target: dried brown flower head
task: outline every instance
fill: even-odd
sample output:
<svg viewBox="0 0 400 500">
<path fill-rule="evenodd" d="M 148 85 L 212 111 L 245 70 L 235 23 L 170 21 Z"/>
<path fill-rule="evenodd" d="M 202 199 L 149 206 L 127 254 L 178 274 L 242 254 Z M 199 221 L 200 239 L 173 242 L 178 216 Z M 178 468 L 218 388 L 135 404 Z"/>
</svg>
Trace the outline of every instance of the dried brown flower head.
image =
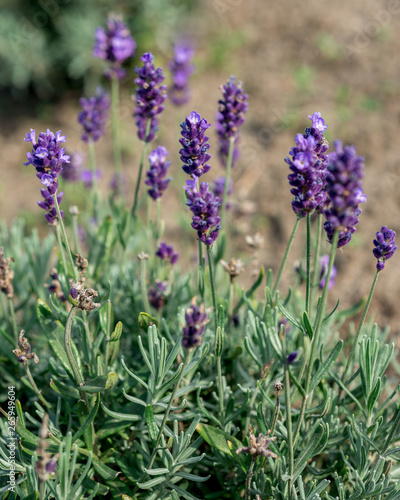
<svg viewBox="0 0 400 500">
<path fill-rule="evenodd" d="M 269 449 L 270 442 L 277 440 L 276 436 L 269 438 L 270 431 L 269 430 L 266 436 L 260 433 L 257 439 L 254 434 L 251 426 L 249 426 L 250 435 L 249 436 L 249 446 L 245 447 L 241 447 L 236 450 L 236 454 L 242 453 L 246 453 L 251 454 L 254 459 L 258 456 L 278 458 L 276 454 Z"/>
<path fill-rule="evenodd" d="M 79 281 L 71 287 L 70 292 L 70 296 L 72 300 L 73 305 L 83 310 L 88 311 L 92 310 L 101 306 L 101 304 L 93 302 L 93 299 L 98 297 L 98 293 L 96 290 L 89 288 L 85 288 L 83 283 Z"/>
<path fill-rule="evenodd" d="M 149 254 L 145 252 L 142 252 L 138 254 L 138 258 L 140 261 L 145 260 L 149 260 Z"/>
<path fill-rule="evenodd" d="M 14 262 L 14 258 L 9 258 L 11 257 L 6 258 L 4 252 L 4 248 L 0 246 L 0 290 L 10 298 L 14 298 L 14 291 L 12 281 L 14 277 L 14 271 L 12 271 L 10 267 L 10 263 Z"/>
<path fill-rule="evenodd" d="M 256 251 L 260 249 L 263 245 L 264 240 L 260 233 L 261 232 L 256 232 L 253 236 L 247 235 L 245 238 L 246 244 L 254 251 Z"/>
<path fill-rule="evenodd" d="M 242 262 L 240 259 L 236 259 L 232 258 L 229 263 L 221 259 L 221 263 L 225 270 L 230 276 L 230 279 L 232 283 L 236 277 L 244 270 L 244 267 Z"/>
<path fill-rule="evenodd" d="M 278 394 L 281 390 L 282 392 L 283 387 L 283 383 L 278 379 L 274 382 L 273 387 Z"/>
<path fill-rule="evenodd" d="M 25 331 L 21 330 L 19 337 L 18 344 L 18 348 L 14 349 L 13 352 L 18 358 L 19 363 L 27 363 L 28 359 L 33 359 L 36 364 L 39 363 L 39 359 L 35 352 L 31 352 L 31 346 L 29 343 L 28 339 L 24 337 Z"/>
</svg>

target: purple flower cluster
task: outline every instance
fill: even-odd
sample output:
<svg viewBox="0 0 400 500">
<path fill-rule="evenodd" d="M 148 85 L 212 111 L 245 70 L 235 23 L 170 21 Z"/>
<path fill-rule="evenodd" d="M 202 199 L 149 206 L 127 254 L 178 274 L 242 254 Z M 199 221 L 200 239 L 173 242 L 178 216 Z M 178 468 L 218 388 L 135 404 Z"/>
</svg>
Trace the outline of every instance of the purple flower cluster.
<svg viewBox="0 0 400 500">
<path fill-rule="evenodd" d="M 192 226 L 197 232 L 199 240 L 208 246 L 212 246 L 218 236 L 221 227 L 220 222 L 221 218 L 217 214 L 221 203 L 219 197 L 214 197 L 213 193 L 209 190 L 209 184 L 203 181 L 197 191 L 196 180 L 189 180 L 184 187 L 186 189 L 187 199 L 187 205 L 193 213 L 192 222 Z"/>
<path fill-rule="evenodd" d="M 304 217 L 315 210 L 322 210 L 327 200 L 326 184 L 326 180 L 328 173 L 326 169 L 326 157 L 325 153 L 329 146 L 323 135 L 327 127 L 324 123 L 320 113 L 314 113 L 310 118 L 312 122 L 312 126 L 306 129 L 304 134 L 297 134 L 295 139 L 296 145 L 290 151 L 291 158 L 284 158 L 292 173 L 288 175 L 289 183 L 292 187 L 291 192 L 294 196 L 292 203 L 293 210 L 298 217 Z"/>
<path fill-rule="evenodd" d="M 86 189 L 91 189 L 93 188 L 93 184 L 94 176 L 97 183 L 101 178 L 102 177 L 102 173 L 100 169 L 96 169 L 94 173 L 89 169 L 85 169 L 81 171 L 79 179 L 82 181 Z"/>
<path fill-rule="evenodd" d="M 194 66 L 190 63 L 194 55 L 194 50 L 189 44 L 181 43 L 174 46 L 174 55 L 168 66 L 172 74 L 173 79 L 173 83 L 169 90 L 169 96 L 172 102 L 176 105 L 183 105 L 190 99 L 190 92 L 188 86 L 188 80 L 194 70 Z"/>
<path fill-rule="evenodd" d="M 49 130 L 40 133 L 37 142 L 36 137 L 35 130 L 31 129 L 31 132 L 26 135 L 25 141 L 32 143 L 33 147 L 32 152 L 27 154 L 28 161 L 24 165 L 26 166 L 31 164 L 36 168 L 37 176 L 40 180 L 47 188 L 50 194 L 56 194 L 58 187 L 58 175 L 62 171 L 63 163 L 69 163 L 69 156 L 65 154 L 65 148 L 59 146 L 66 141 L 65 136 L 62 136 L 60 130 L 55 134 Z"/>
<path fill-rule="evenodd" d="M 43 209 L 47 211 L 45 217 L 49 224 L 54 225 L 58 225 L 58 217 L 53 196 L 46 189 L 42 188 L 41 193 L 45 201 L 37 201 L 38 205 Z M 59 192 L 61 193 L 57 193 L 57 199 L 59 206 L 63 197 L 63 192 Z M 60 209 L 61 218 L 64 219 L 64 212 Z"/>
<path fill-rule="evenodd" d="M 363 158 L 358 156 L 354 146 L 345 146 L 343 149 L 341 141 L 334 141 L 335 152 L 328 154 L 328 162 L 327 169 L 329 173 L 326 188 L 330 203 L 329 208 L 325 210 L 326 220 L 323 226 L 331 243 L 336 230 L 339 234 L 338 247 L 341 247 L 350 242 L 352 235 L 356 230 L 354 226 L 359 222 L 358 217 L 362 210 L 358 207 L 359 203 L 365 202 L 367 198 L 362 189 L 362 180 L 364 176 L 364 171 Z"/>
<path fill-rule="evenodd" d="M 161 197 L 171 180 L 171 177 L 166 178 L 169 168 L 171 164 L 167 157 L 169 153 L 164 146 L 159 146 L 152 151 L 148 157 L 149 158 L 150 168 L 147 172 L 147 178 L 145 182 L 150 188 L 148 191 L 149 195 L 155 200 Z"/>
<path fill-rule="evenodd" d="M 178 253 L 174 251 L 173 246 L 171 245 L 167 245 L 167 243 L 163 241 L 162 241 L 159 246 L 155 254 L 158 257 L 162 260 L 167 261 L 172 265 L 176 263 L 178 259 Z"/>
<path fill-rule="evenodd" d="M 179 151 L 181 161 L 185 164 L 181 167 L 187 175 L 199 177 L 209 171 L 211 167 L 207 163 L 211 157 L 208 153 L 210 146 L 208 143 L 209 137 L 205 136 L 205 132 L 210 126 L 204 118 L 202 119 L 199 113 L 193 111 L 190 114 L 181 125 L 181 132 L 182 138 L 179 139 L 180 144 L 184 147 Z"/>
<path fill-rule="evenodd" d="M 144 64 L 142 67 L 135 69 L 139 77 L 133 81 L 137 85 L 136 94 L 136 106 L 133 114 L 138 130 L 138 137 L 145 142 L 151 142 L 153 139 L 158 128 L 158 119 L 155 117 L 162 112 L 165 106 L 163 104 L 167 96 L 166 91 L 166 86 L 161 84 L 165 78 L 162 68 L 155 68 L 153 62 L 155 57 L 149 52 L 143 55 L 141 59 Z M 150 119 L 150 126 L 148 134 L 146 136 L 146 127 Z"/>
<path fill-rule="evenodd" d="M 94 142 L 98 141 L 104 133 L 110 107 L 110 99 L 109 94 L 100 87 L 96 91 L 96 95 L 87 99 L 82 97 L 79 102 L 83 109 L 78 115 L 78 122 L 83 126 L 83 133 L 81 136 L 82 140 L 87 143 L 91 140 Z"/>
<path fill-rule="evenodd" d="M 81 152 L 71 153 L 70 162 L 64 165 L 60 175 L 65 180 L 69 182 L 77 182 L 80 178 L 80 172 L 82 169 L 84 162 L 84 156 Z"/>
<path fill-rule="evenodd" d="M 205 330 L 205 325 L 209 322 L 205 308 L 204 304 L 201 304 L 201 307 L 197 306 L 195 299 L 192 300 L 192 305 L 186 310 L 185 314 L 186 326 L 183 327 L 183 333 L 182 344 L 184 348 L 188 349 L 193 348 L 200 345 L 202 341 L 202 336 Z"/>
<path fill-rule="evenodd" d="M 395 252 L 397 248 L 395 242 L 396 232 L 387 228 L 387 226 L 382 226 L 381 230 L 376 233 L 376 237 L 373 241 L 375 247 L 373 250 L 374 255 L 378 261 L 376 267 L 379 272 L 384 269 L 386 260 L 392 257 Z"/>
<path fill-rule="evenodd" d="M 152 285 L 149 289 L 148 296 L 150 304 L 156 309 L 159 310 L 163 308 L 166 301 L 166 289 L 167 291 L 166 283 L 159 280 L 156 280 L 153 287 Z"/>
<path fill-rule="evenodd" d="M 325 285 L 326 277 L 327 276 L 330 257 L 329 255 L 323 255 L 320 259 L 320 264 L 321 268 L 320 275 L 319 288 L 323 289 Z M 336 266 L 333 265 L 328 286 L 328 290 L 329 290 L 333 287 L 335 283 L 335 279 L 337 275 L 337 270 Z"/>
<path fill-rule="evenodd" d="M 213 184 L 212 189 L 214 196 L 219 198 L 222 204 L 224 192 L 225 184 L 225 177 L 221 176 L 215 179 Z M 230 195 L 233 193 L 233 183 L 231 178 L 228 185 L 228 189 L 227 194 Z M 226 205 L 226 209 L 229 210 L 231 207 L 229 201 Z"/>
<path fill-rule="evenodd" d="M 216 128 L 220 142 L 219 156 L 222 163 L 225 167 L 229 148 L 229 140 L 235 136 L 235 144 L 237 147 L 239 129 L 245 120 L 245 115 L 248 108 L 248 95 L 244 93 L 242 86 L 242 82 L 238 81 L 232 75 L 225 85 L 221 86 L 222 98 L 218 102 L 218 110 L 216 116 Z M 240 152 L 235 147 L 232 160 L 232 167 L 238 158 Z"/>
<path fill-rule="evenodd" d="M 109 77 L 115 77 L 119 79 L 123 78 L 127 72 L 121 66 L 125 60 L 134 55 L 136 44 L 134 40 L 131 36 L 128 28 L 122 21 L 122 16 L 110 14 L 108 19 L 106 31 L 103 27 L 97 27 L 95 34 L 95 45 L 93 51 L 93 56 L 99 58 L 103 59 L 111 63 L 111 68 L 105 73 Z"/>
</svg>

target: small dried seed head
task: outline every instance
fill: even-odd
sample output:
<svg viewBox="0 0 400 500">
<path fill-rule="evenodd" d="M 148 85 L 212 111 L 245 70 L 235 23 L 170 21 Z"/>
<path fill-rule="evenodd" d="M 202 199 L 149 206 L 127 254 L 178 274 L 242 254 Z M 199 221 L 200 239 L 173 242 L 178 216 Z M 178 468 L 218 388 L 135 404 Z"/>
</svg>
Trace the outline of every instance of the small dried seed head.
<svg viewBox="0 0 400 500">
<path fill-rule="evenodd" d="M 39 364 L 39 359 L 35 352 L 31 352 L 31 346 L 27 338 L 24 337 L 25 331 L 21 330 L 19 337 L 18 344 L 18 348 L 14 349 L 13 352 L 17 357 L 19 362 L 26 364 L 29 359 L 33 359 L 36 364 Z"/>
<path fill-rule="evenodd" d="M 92 310 L 101 306 L 101 304 L 93 302 L 93 299 L 98 297 L 98 293 L 96 290 L 89 288 L 85 288 L 83 283 L 79 281 L 71 287 L 70 292 L 69 291 L 71 301 L 74 306 L 78 307 L 83 310 L 88 311 Z"/>
<path fill-rule="evenodd" d="M 250 435 L 249 436 L 249 446 L 245 447 L 241 447 L 236 450 L 236 454 L 242 453 L 246 453 L 251 454 L 254 459 L 258 456 L 277 458 L 277 455 L 269 449 L 270 442 L 277 440 L 276 436 L 269 438 L 270 431 L 269 430 L 266 436 L 260 433 L 257 439 L 254 434 L 251 426 L 249 426 Z"/>
<path fill-rule="evenodd" d="M 263 245 L 264 240 L 260 233 L 258 232 L 254 234 L 254 236 L 247 235 L 245 238 L 246 244 L 254 251 L 256 251 L 260 249 Z"/>
<path fill-rule="evenodd" d="M 283 386 L 282 382 L 278 379 L 274 382 L 273 387 L 278 394 L 281 390 L 282 392 Z"/>
<path fill-rule="evenodd" d="M 75 254 L 76 260 L 76 264 L 77 266 L 81 277 L 83 277 L 86 272 L 88 266 L 88 262 L 87 259 L 86 259 L 79 254 Z"/>
<path fill-rule="evenodd" d="M 142 252 L 138 254 L 138 258 L 140 261 L 145 260 L 149 260 L 149 254 L 145 252 Z"/>
<path fill-rule="evenodd" d="M 0 290 L 10 298 L 14 298 L 14 291 L 12 281 L 14 277 L 14 271 L 11 270 L 10 265 L 11 262 L 14 262 L 14 258 L 5 258 L 4 252 L 4 248 L 0 246 Z"/>
<path fill-rule="evenodd" d="M 231 282 L 235 281 L 234 280 L 244 269 L 243 263 L 240 259 L 236 259 L 232 258 L 229 263 L 228 263 L 223 260 L 220 261 L 226 272 L 229 274 Z"/>
<path fill-rule="evenodd" d="M 78 206 L 74 205 L 69 207 L 69 211 L 70 215 L 74 216 L 78 216 L 80 212 L 79 213 L 79 209 Z"/>
</svg>

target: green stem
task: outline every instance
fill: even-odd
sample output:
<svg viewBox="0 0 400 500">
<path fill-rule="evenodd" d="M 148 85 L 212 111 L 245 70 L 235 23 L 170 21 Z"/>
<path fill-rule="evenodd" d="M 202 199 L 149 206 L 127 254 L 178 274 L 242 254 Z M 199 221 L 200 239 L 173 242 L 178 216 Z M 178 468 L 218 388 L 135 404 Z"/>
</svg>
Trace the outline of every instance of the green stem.
<svg viewBox="0 0 400 500">
<path fill-rule="evenodd" d="M 226 209 L 228 194 L 229 185 L 232 163 L 235 137 L 231 137 L 229 140 L 229 146 L 227 159 L 226 166 L 225 180 L 221 211 L 221 227 L 225 229 L 225 234 L 227 234 L 228 228 L 228 224 L 224 224 L 226 216 Z"/>
<path fill-rule="evenodd" d="M 311 217 L 309 213 L 307 213 L 306 218 L 306 235 L 307 240 L 306 247 L 306 302 L 305 309 L 309 317 L 310 314 L 310 278 L 311 270 L 310 272 L 311 262 Z"/>
<path fill-rule="evenodd" d="M 114 166 L 116 178 L 117 192 L 121 195 L 123 194 L 122 183 L 122 165 L 121 154 L 120 141 L 120 137 L 119 108 L 119 79 L 113 76 L 111 84 L 111 98 L 112 126 L 113 148 L 113 152 Z"/>
<path fill-rule="evenodd" d="M 327 298 L 328 288 L 329 282 L 337 248 L 339 234 L 337 230 L 333 237 L 330 255 L 328 270 L 323 290 L 321 302 L 315 323 L 314 334 L 311 343 L 310 355 L 307 368 L 305 388 L 305 396 L 303 399 L 297 424 L 293 440 L 293 445 L 296 446 L 296 444 L 304 417 L 308 401 L 310 397 L 309 389 L 311 381 L 312 371 L 313 368 L 315 355 L 319 341 L 320 332 Z"/>
<path fill-rule="evenodd" d="M 272 292 L 273 297 L 274 296 L 278 288 L 283 271 L 290 251 L 301 217 L 297 217 L 290 237 L 288 243 L 282 262 L 280 267 L 278 273 Z"/>
<path fill-rule="evenodd" d="M 251 409 L 253 406 L 256 400 L 257 396 L 259 392 L 259 388 L 257 384 L 250 400 L 248 407 L 249 409 L 246 416 L 245 427 L 243 435 L 247 437 L 249 430 L 251 413 Z"/>
<path fill-rule="evenodd" d="M 78 386 L 82 386 L 84 384 L 84 380 L 79 371 L 72 352 L 71 345 L 71 332 L 72 324 L 74 317 L 78 310 L 78 306 L 73 306 L 70 311 L 67 320 L 65 327 L 64 336 L 64 347 L 74 375 L 76 382 Z M 85 392 L 79 391 L 82 398 L 86 403 L 89 408 L 87 396 Z"/>
<path fill-rule="evenodd" d="M 93 205 L 95 214 L 98 218 L 98 205 L 99 195 L 96 171 L 95 145 L 93 140 L 89 140 L 89 147 L 90 165 L 92 180 Z"/>
<path fill-rule="evenodd" d="M 27 377 L 35 393 L 43 404 L 45 406 L 50 409 L 52 407 L 50 403 L 47 402 L 47 401 L 41 393 L 36 384 L 30 371 L 28 363 L 24 363 L 26 371 Z"/>
<path fill-rule="evenodd" d="M 211 247 L 210 245 L 206 245 L 207 249 L 208 260 L 209 270 L 210 280 L 211 290 L 212 300 L 214 311 L 214 317 L 215 333 L 217 329 L 217 307 L 215 289 L 214 279 L 213 264 L 213 258 L 212 254 Z"/>
<path fill-rule="evenodd" d="M 288 366 L 286 363 L 284 368 L 285 388 L 285 395 L 286 417 L 286 425 L 288 442 L 289 462 L 289 476 L 290 474 L 289 485 L 288 500 L 291 500 L 292 496 L 293 477 L 294 471 L 294 462 L 293 437 L 292 430 L 291 407 L 290 384 L 290 379 Z"/>
<path fill-rule="evenodd" d="M 322 222 L 322 215 L 320 212 L 318 215 L 317 232 L 317 236 L 313 267 L 313 273 L 310 300 L 311 308 L 313 303 L 313 298 L 316 288 L 317 290 L 319 280 L 320 272 L 320 256 L 321 244 Z"/>
<path fill-rule="evenodd" d="M 135 193 L 134 201 L 131 213 L 131 217 L 134 217 L 135 215 L 138 203 L 139 194 L 142 172 L 143 168 L 145 159 L 146 152 L 148 143 L 145 141 L 143 141 L 142 153 L 140 163 L 137 181 Z M 145 135 L 146 139 L 150 131 L 151 124 L 151 120 L 148 120 L 146 127 L 146 131 Z"/>
<path fill-rule="evenodd" d="M 141 287 L 142 299 L 146 313 L 150 314 L 151 312 L 150 304 L 148 298 L 146 283 L 146 261 L 145 257 L 140 259 L 141 264 L 140 277 L 140 283 Z"/>
<path fill-rule="evenodd" d="M 10 297 L 8 299 L 10 314 L 13 331 L 15 340 L 16 340 L 16 344 L 18 344 L 19 337 L 16 319 L 14 306 L 13 299 L 14 298 Z"/>
<path fill-rule="evenodd" d="M 205 271 L 204 267 L 203 248 L 203 243 L 199 240 L 198 239 L 199 260 L 198 281 L 198 289 L 201 296 L 202 300 L 204 300 L 204 283 Z"/>
<path fill-rule="evenodd" d="M 279 391 L 276 391 L 276 402 L 273 415 L 271 426 L 271 430 L 270 434 L 272 438 L 274 435 L 276 424 L 278 420 L 280 409 L 280 400 Z"/>
<path fill-rule="evenodd" d="M 72 219 L 72 231 L 73 235 L 74 253 L 76 254 L 80 253 L 79 248 L 78 227 L 77 219 L 78 217 L 77 207 L 73 207 L 76 208 L 76 211 L 70 211 Z"/>
<path fill-rule="evenodd" d="M 65 257 L 64 247 L 62 242 L 62 238 L 60 226 L 58 223 L 56 226 L 56 237 L 60 255 L 60 259 L 63 270 L 64 268 L 64 273 L 67 279 L 68 275 L 69 277 L 68 269 L 66 264 Z"/>
<path fill-rule="evenodd" d="M 59 224 L 63 238 L 67 253 L 74 279 L 77 283 L 78 279 L 78 275 L 76 267 L 75 267 L 70 247 L 64 225 L 63 220 L 61 216 L 60 210 L 57 198 L 57 194 L 56 192 L 53 196 L 54 201 L 58 217 Z"/>
<path fill-rule="evenodd" d="M 222 379 L 222 371 L 221 356 L 216 356 L 217 362 L 217 367 L 218 381 L 219 403 L 219 409 L 220 417 L 222 425 L 224 425 L 224 395 Z"/>
<path fill-rule="evenodd" d="M 348 356 L 346 365 L 343 374 L 341 378 L 342 382 L 345 382 L 345 378 L 347 374 L 350 364 L 355 352 L 358 342 L 359 337 L 367 315 L 370 305 L 378 277 L 380 271 L 377 270 L 375 274 L 374 278 L 369 294 L 358 328 L 357 332 L 354 338 L 349 356 Z"/>
<path fill-rule="evenodd" d="M 251 482 L 253 475 L 254 466 L 257 458 L 257 454 L 252 456 L 252 461 L 249 468 L 247 475 L 246 481 L 245 500 L 251 500 Z"/>
</svg>

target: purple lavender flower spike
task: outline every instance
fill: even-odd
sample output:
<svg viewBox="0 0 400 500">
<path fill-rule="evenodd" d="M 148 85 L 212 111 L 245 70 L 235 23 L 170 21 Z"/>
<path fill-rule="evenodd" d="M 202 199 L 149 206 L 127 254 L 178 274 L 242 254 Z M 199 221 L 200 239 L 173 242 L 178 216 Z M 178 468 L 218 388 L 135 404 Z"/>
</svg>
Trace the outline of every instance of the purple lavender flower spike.
<svg viewBox="0 0 400 500">
<path fill-rule="evenodd" d="M 106 60 L 110 63 L 110 67 L 106 72 L 106 77 L 115 77 L 119 79 L 123 78 L 127 72 L 121 66 L 126 59 L 133 56 L 136 48 L 136 43 L 131 36 L 128 28 L 122 21 L 122 16 L 110 14 L 108 18 L 106 31 L 103 27 L 97 27 L 95 34 L 95 45 L 93 51 L 93 56 L 99 58 Z"/>
<path fill-rule="evenodd" d="M 290 353 L 287 357 L 287 362 L 288 364 L 292 364 L 295 360 L 297 358 L 298 352 L 296 351 L 292 352 L 294 353 Z"/>
<path fill-rule="evenodd" d="M 239 156 L 239 150 L 237 150 L 239 129 L 245 120 L 245 115 L 248 108 L 248 95 L 243 92 L 242 86 L 242 82 L 236 80 L 232 75 L 225 85 L 221 86 L 222 98 L 218 102 L 218 110 L 216 116 L 216 129 L 220 140 L 219 157 L 223 166 L 226 166 L 229 147 L 229 140 L 235 136 L 232 164 L 233 167 Z"/>
<path fill-rule="evenodd" d="M 53 197 L 47 189 L 42 188 L 41 193 L 45 201 L 37 201 L 38 205 L 43 209 L 47 211 L 45 217 L 49 224 L 53 225 L 57 225 L 58 221 L 58 217 Z M 57 199 L 59 206 L 63 197 L 63 192 L 57 193 Z M 61 217 L 64 218 L 64 211 L 60 210 Z"/>
<path fill-rule="evenodd" d="M 336 231 L 339 231 L 338 247 L 342 247 L 350 242 L 352 235 L 356 230 L 354 226 L 359 222 L 358 217 L 362 210 L 357 206 L 361 203 L 366 201 L 367 196 L 363 194 L 362 187 L 362 180 L 364 176 L 364 171 L 363 158 L 358 156 L 354 146 L 345 146 L 343 149 L 341 141 L 334 141 L 335 152 L 328 154 L 328 163 L 327 168 L 329 173 L 326 187 L 330 202 L 329 208 L 325 210 L 326 220 L 323 226 L 331 243 Z"/>
<path fill-rule="evenodd" d="M 213 184 L 212 189 L 214 196 L 219 198 L 221 200 L 221 204 L 222 204 L 224 192 L 225 182 L 225 177 L 221 176 L 215 179 Z M 229 181 L 227 194 L 230 195 L 233 193 L 233 183 L 231 178 Z M 231 205 L 228 201 L 226 204 L 226 210 L 229 210 L 231 207 Z"/>
<path fill-rule="evenodd" d="M 199 177 L 210 170 L 211 167 L 207 163 L 211 157 L 207 152 L 211 146 L 208 143 L 209 137 L 205 136 L 205 132 L 210 126 L 204 118 L 202 120 L 201 115 L 193 111 L 186 117 L 185 121 L 181 123 L 181 132 L 182 138 L 179 139 L 180 144 L 184 147 L 179 151 L 181 161 L 185 164 L 181 168 L 189 175 Z"/>
<path fill-rule="evenodd" d="M 33 147 L 32 152 L 26 154 L 28 159 L 24 166 L 31 164 L 36 168 L 37 176 L 47 188 L 50 194 L 56 194 L 58 187 L 58 181 L 57 177 L 63 169 L 63 163 L 69 163 L 69 155 L 65 155 L 65 148 L 59 146 L 66 141 L 65 136 L 61 136 L 61 131 L 54 133 L 49 130 L 40 133 L 37 142 L 36 137 L 35 130 L 31 129 L 31 132 L 26 135 L 25 141 L 32 143 Z"/>
<path fill-rule="evenodd" d="M 164 146 L 159 146 L 154 150 L 152 151 L 148 157 L 149 158 L 150 168 L 147 172 L 147 177 L 145 184 L 149 186 L 148 194 L 155 200 L 162 196 L 172 178 L 170 177 L 166 178 L 169 168 L 171 164 L 167 157 L 169 153 Z"/>
<path fill-rule="evenodd" d="M 373 241 L 375 247 L 372 252 L 378 261 L 376 267 L 379 272 L 384 269 L 386 261 L 393 256 L 397 248 L 395 242 L 396 232 L 387 228 L 387 226 L 382 226 L 381 230 L 376 233 L 376 237 Z"/>
<path fill-rule="evenodd" d="M 194 55 L 194 50 L 189 44 L 179 43 L 174 46 L 174 54 L 173 58 L 169 63 L 168 67 L 172 73 L 173 83 L 169 90 L 169 97 L 174 104 L 179 106 L 187 103 L 190 97 L 190 91 L 188 87 L 188 80 L 194 70 L 194 66 L 190 63 Z"/>
<path fill-rule="evenodd" d="M 192 222 L 192 226 L 197 232 L 199 240 L 206 245 L 209 246 L 213 245 L 218 236 L 221 227 L 220 222 L 221 218 L 217 214 L 221 203 L 219 198 L 215 197 L 209 189 L 208 183 L 204 182 L 201 183 L 198 191 L 196 187 L 193 187 L 193 182 L 188 180 L 185 187 L 187 198 L 187 205 L 193 213 Z"/>
<path fill-rule="evenodd" d="M 163 241 L 160 244 L 158 249 L 155 254 L 158 257 L 162 260 L 167 261 L 172 265 L 176 263 L 178 259 L 178 253 L 173 251 L 174 250 L 172 245 L 167 245 L 167 243 Z"/>
<path fill-rule="evenodd" d="M 183 333 L 182 344 L 184 348 L 189 349 L 196 347 L 200 345 L 202 341 L 202 336 L 205 330 L 205 325 L 209 322 L 205 308 L 204 304 L 201 304 L 199 308 L 196 303 L 196 297 L 192 301 L 192 305 L 186 310 L 185 314 L 186 326 L 183 327 Z"/>
<path fill-rule="evenodd" d="M 325 285 L 326 277 L 327 276 L 330 257 L 329 255 L 323 255 L 320 259 L 321 272 L 320 275 L 319 288 L 323 289 Z M 333 287 L 335 283 L 335 279 L 337 275 L 337 270 L 336 266 L 333 265 L 331 272 L 330 279 L 328 286 L 328 290 L 329 290 Z"/>
<path fill-rule="evenodd" d="M 166 283 L 159 280 L 155 280 L 154 286 L 150 286 L 148 294 L 150 304 L 156 309 L 159 310 L 163 308 L 166 301 L 166 295 L 165 293 L 167 289 Z"/>
<path fill-rule="evenodd" d="M 327 160 L 326 152 L 329 146 L 323 134 L 327 127 L 320 113 L 315 113 L 309 117 L 312 122 L 312 127 L 306 128 L 304 134 L 297 134 L 295 138 L 296 146 L 290 150 L 291 160 L 288 156 L 284 161 L 289 164 L 289 167 L 292 173 L 288 175 L 289 183 L 292 187 L 291 192 L 294 197 L 292 204 L 293 210 L 298 217 L 304 217 L 315 210 L 321 211 L 324 208 L 327 201 L 326 184 L 326 180 L 328 173 L 326 168 Z"/>
<path fill-rule="evenodd" d="M 98 141 L 104 133 L 110 107 L 110 99 L 109 94 L 100 87 L 96 88 L 96 95 L 89 98 L 81 98 L 79 102 L 83 109 L 78 115 L 78 122 L 83 126 L 83 132 L 81 136 L 82 140 L 87 143 L 91 140 L 94 142 Z"/>
<path fill-rule="evenodd" d="M 135 69 L 139 77 L 133 81 L 137 86 L 135 99 L 136 105 L 133 115 L 138 129 L 138 136 L 142 141 L 151 142 L 154 138 L 155 134 L 158 129 L 158 122 L 157 115 L 163 111 L 165 106 L 163 104 L 167 96 L 166 91 L 166 85 L 161 85 L 165 78 L 162 68 L 155 68 L 153 62 L 155 57 L 149 52 L 143 55 L 141 59 L 144 64 L 142 67 Z M 146 128 L 149 120 L 151 121 L 149 132 L 146 137 Z"/>
</svg>

